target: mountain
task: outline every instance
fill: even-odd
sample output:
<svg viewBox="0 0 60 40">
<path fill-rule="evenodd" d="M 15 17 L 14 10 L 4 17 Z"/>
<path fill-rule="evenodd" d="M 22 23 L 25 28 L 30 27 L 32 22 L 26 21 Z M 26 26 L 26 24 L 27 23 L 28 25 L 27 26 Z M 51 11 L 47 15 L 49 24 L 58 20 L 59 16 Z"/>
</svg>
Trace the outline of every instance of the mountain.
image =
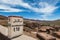
<svg viewBox="0 0 60 40">
<path fill-rule="evenodd" d="M 0 15 L 0 25 L 7 26 L 8 22 L 7 23 L 8 17 Z"/>
<path fill-rule="evenodd" d="M 40 20 L 28 19 L 24 18 L 24 22 L 26 25 L 27 22 L 32 23 L 36 23 L 42 25 L 40 24 L 45 25 L 60 25 L 60 19 L 58 20 L 50 21 Z M 8 22 L 7 19 L 8 21 L 8 17 L 1 15 L 0 16 L 0 25 L 7 26 Z"/>
<path fill-rule="evenodd" d="M 8 18 L 8 17 L 0 15 L 0 20 L 7 20 Z"/>
</svg>

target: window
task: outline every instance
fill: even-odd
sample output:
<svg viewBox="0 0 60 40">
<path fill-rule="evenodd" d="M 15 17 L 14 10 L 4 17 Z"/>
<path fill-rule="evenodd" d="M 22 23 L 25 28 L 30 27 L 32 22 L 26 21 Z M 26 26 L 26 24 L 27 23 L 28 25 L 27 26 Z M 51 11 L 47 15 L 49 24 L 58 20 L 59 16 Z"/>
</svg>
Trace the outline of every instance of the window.
<svg viewBox="0 0 60 40">
<path fill-rule="evenodd" d="M 15 29 L 14 27 L 14 33 L 15 31 L 16 27 Z"/>
<path fill-rule="evenodd" d="M 13 31 L 14 29 L 14 33 L 15 31 L 19 31 L 21 29 L 18 27 L 14 27 Z"/>
<path fill-rule="evenodd" d="M 17 27 L 16 30 L 19 31 L 20 29 L 21 28 Z"/>
</svg>

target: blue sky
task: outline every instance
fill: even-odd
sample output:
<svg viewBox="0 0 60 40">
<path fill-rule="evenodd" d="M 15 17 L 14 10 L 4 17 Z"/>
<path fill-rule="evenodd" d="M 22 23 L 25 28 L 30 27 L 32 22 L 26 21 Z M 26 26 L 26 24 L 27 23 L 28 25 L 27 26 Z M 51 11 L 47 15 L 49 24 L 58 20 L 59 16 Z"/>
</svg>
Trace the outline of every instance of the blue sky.
<svg viewBox="0 0 60 40">
<path fill-rule="evenodd" d="M 25 18 L 39 20 L 55 20 L 60 19 L 60 0 L 0 0 L 0 15 L 9 16 L 13 15 L 12 16 L 16 15 L 17 16 L 21 16 Z"/>
</svg>

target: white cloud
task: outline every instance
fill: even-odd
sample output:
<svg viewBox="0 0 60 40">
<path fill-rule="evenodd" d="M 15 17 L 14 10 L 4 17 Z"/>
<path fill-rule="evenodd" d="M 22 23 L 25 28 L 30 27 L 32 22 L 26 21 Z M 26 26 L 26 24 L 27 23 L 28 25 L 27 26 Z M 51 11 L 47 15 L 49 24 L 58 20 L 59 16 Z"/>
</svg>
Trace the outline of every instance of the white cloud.
<svg viewBox="0 0 60 40">
<path fill-rule="evenodd" d="M 43 13 L 43 15 L 41 15 L 43 20 L 48 20 L 48 16 L 54 15 L 52 13 L 59 7 L 54 6 L 44 2 L 44 3 L 39 4 L 42 5 L 42 8 L 38 9 L 37 8 L 37 12 Z"/>
<path fill-rule="evenodd" d="M 49 0 L 46 0 L 46 2 L 42 2 L 42 1 L 45 1 L 43 0 L 39 3 L 40 6 L 41 6 L 42 8 L 36 8 L 31 6 L 31 5 L 28 4 L 28 3 L 26 3 L 21 0 L 1 0 L 0 2 L 4 3 L 11 4 L 11 5 L 19 5 L 29 9 L 35 12 L 37 12 L 37 13 L 42 13 L 43 15 L 41 15 L 42 16 L 42 19 L 45 19 L 46 20 L 48 16 L 51 16 L 55 9 L 56 10 L 58 7 L 55 6 L 58 3 L 59 0 L 55 0 L 55 1 L 53 1 L 51 0 L 50 2 Z M 10 9 L 10 8 L 9 9 Z M 13 8 L 12 8 L 13 9 Z M 13 11 L 13 10 L 12 11 Z M 15 10 L 16 11 L 16 10 Z"/>
<path fill-rule="evenodd" d="M 3 3 L 15 5 L 18 5 L 28 8 L 31 6 L 27 3 L 25 3 L 21 0 L 1 0 L 0 2 Z"/>
<path fill-rule="evenodd" d="M 8 6 L 4 5 L 0 5 L 0 9 L 2 9 L 0 12 L 18 12 L 22 12 L 23 10 L 12 8 Z M 4 11 L 2 11 L 2 10 L 3 10 Z"/>
<path fill-rule="evenodd" d="M 58 7 L 51 5 L 45 2 L 41 2 L 41 5 L 39 2 L 39 5 L 43 7 L 39 8 L 34 8 L 32 7 L 31 9 L 36 12 L 40 13 L 44 14 L 42 15 L 41 16 L 43 20 L 47 20 L 48 18 L 47 17 L 52 15 L 52 14 Z"/>
</svg>

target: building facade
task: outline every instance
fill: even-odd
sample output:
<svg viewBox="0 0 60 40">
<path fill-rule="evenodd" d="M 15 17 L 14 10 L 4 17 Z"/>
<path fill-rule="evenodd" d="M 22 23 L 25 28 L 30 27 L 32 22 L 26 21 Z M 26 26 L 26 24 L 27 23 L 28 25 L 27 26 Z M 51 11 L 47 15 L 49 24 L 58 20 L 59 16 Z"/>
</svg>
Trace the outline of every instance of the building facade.
<svg viewBox="0 0 60 40">
<path fill-rule="evenodd" d="M 19 16 L 9 16 L 8 19 L 8 37 L 11 38 L 18 36 L 23 34 L 23 18 Z"/>
</svg>

